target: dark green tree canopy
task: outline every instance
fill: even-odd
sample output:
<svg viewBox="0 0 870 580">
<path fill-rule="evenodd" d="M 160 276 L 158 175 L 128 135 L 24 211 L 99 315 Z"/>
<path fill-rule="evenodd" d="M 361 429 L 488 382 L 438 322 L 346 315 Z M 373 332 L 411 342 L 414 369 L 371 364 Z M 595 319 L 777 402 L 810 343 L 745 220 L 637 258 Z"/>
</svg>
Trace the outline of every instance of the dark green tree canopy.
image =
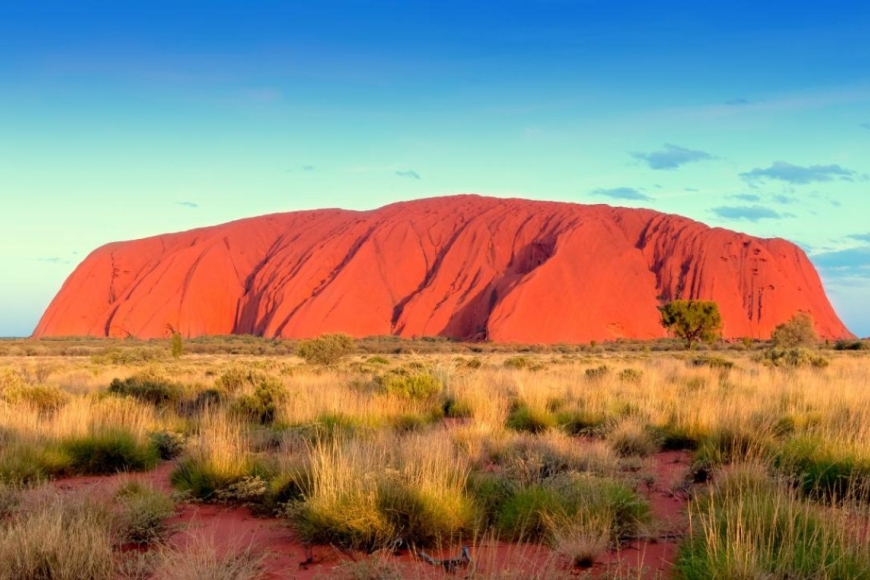
<svg viewBox="0 0 870 580">
<path fill-rule="evenodd" d="M 717 303 L 713 301 L 687 300 L 674 300 L 659 308 L 661 315 L 661 322 L 673 335 L 686 341 L 687 348 L 691 348 L 694 343 L 699 341 L 712 342 L 721 336 L 722 320 Z"/>
</svg>

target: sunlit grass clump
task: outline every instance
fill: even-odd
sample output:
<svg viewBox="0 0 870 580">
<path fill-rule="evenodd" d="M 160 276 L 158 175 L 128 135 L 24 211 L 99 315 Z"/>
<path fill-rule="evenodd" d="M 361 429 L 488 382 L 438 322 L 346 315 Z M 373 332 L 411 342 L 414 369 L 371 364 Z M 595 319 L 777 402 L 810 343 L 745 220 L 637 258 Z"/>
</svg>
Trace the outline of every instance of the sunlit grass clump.
<svg viewBox="0 0 870 580">
<path fill-rule="evenodd" d="M 431 436 L 407 437 L 402 442 L 388 436 L 378 440 L 365 442 L 335 440 L 317 445 L 312 453 L 310 490 L 303 500 L 290 506 L 289 515 L 295 527 L 306 540 L 321 543 L 334 544 L 356 549 L 371 550 L 389 546 L 400 540 L 411 545 L 430 545 L 438 541 L 447 542 L 471 531 L 475 515 L 472 502 L 465 492 L 467 469 L 462 458 L 455 453 L 447 440 Z"/>
<path fill-rule="evenodd" d="M 808 502 L 787 484 L 771 480 L 762 466 L 740 466 L 724 474 L 706 497 L 692 505 L 692 536 L 682 547 L 677 564 L 679 575 L 686 580 L 748 578 L 866 578 L 870 575 L 870 547 L 841 513 Z"/>
</svg>

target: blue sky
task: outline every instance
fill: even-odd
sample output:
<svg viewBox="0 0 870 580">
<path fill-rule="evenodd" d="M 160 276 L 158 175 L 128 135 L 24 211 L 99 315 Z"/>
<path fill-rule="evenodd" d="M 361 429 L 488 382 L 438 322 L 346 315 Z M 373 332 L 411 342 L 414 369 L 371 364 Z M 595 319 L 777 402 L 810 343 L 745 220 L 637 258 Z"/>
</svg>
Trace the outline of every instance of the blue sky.
<svg viewBox="0 0 870 580">
<path fill-rule="evenodd" d="M 641 2 L 589 0 L 387 2 L 322 0 L 317 2 L 134 1 L 0 2 L 0 336 L 27 335 L 74 266 L 95 248 L 110 241 L 135 238 L 273 212 L 326 207 L 366 209 L 401 200 L 459 192 L 651 208 L 766 237 L 783 237 L 801 244 L 818 268 L 837 311 L 855 333 L 870 336 L 870 97 L 870 4 L 858 2 Z"/>
</svg>

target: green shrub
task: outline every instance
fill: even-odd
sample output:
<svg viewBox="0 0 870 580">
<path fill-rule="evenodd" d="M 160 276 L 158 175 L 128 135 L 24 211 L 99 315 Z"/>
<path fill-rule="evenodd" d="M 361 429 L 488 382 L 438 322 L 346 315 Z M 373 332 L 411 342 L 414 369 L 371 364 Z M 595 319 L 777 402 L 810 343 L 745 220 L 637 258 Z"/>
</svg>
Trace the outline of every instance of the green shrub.
<svg viewBox="0 0 870 580">
<path fill-rule="evenodd" d="M 189 493 L 195 498 L 203 500 L 214 500 L 216 492 L 227 487 L 239 478 L 224 475 L 211 467 L 207 462 L 194 458 L 183 458 L 173 470 L 170 476 L 170 483 L 178 490 Z"/>
<path fill-rule="evenodd" d="M 766 457 L 771 447 L 770 434 L 745 427 L 733 426 L 729 427 L 720 427 L 716 429 L 701 441 L 696 456 L 696 462 L 713 466 L 725 465 L 737 461 L 744 461 Z"/>
<path fill-rule="evenodd" d="M 389 365 L 390 361 L 386 358 L 381 356 L 371 356 L 366 361 L 367 364 L 378 365 Z"/>
<path fill-rule="evenodd" d="M 391 545 L 398 537 L 409 545 L 426 546 L 450 541 L 472 528 L 475 514 L 473 504 L 464 494 L 445 491 L 437 496 L 427 493 L 393 473 L 387 473 L 377 478 L 374 502 L 361 502 L 351 497 L 339 498 L 334 502 L 327 503 L 306 501 L 289 505 L 288 514 L 296 529 L 306 541 L 336 545 L 354 549 L 369 551 Z"/>
<path fill-rule="evenodd" d="M 642 380 L 643 372 L 639 370 L 631 368 L 627 368 L 620 371 L 617 376 L 621 382 L 630 383 L 638 383 Z"/>
<path fill-rule="evenodd" d="M 280 404 L 287 396 L 286 389 L 283 383 L 273 378 L 266 378 L 259 382 L 252 394 L 241 395 L 232 403 L 231 411 L 245 419 L 267 425 L 274 422 Z"/>
<path fill-rule="evenodd" d="M 175 458 L 181 454 L 184 450 L 185 444 L 185 437 L 179 433 L 168 431 L 154 432 L 149 435 L 151 442 L 161 459 L 166 460 L 170 460 Z"/>
<path fill-rule="evenodd" d="M 805 348 L 798 347 L 785 349 L 776 348 L 768 349 L 762 356 L 760 360 L 765 363 L 776 367 L 795 368 L 809 366 L 819 369 L 827 367 L 830 363 L 829 359 L 818 353 L 812 351 Z"/>
<path fill-rule="evenodd" d="M 178 332 L 173 332 L 170 339 L 170 351 L 173 358 L 177 360 L 182 356 L 184 349 L 184 343 L 182 335 Z"/>
<path fill-rule="evenodd" d="M 310 364 L 331 365 L 337 363 L 340 359 L 349 354 L 355 349 L 355 341 L 349 336 L 342 334 L 333 334 L 331 335 L 324 335 L 314 339 L 300 341 L 297 347 L 297 355 Z"/>
<path fill-rule="evenodd" d="M 503 364 L 506 368 L 513 369 L 517 370 L 526 368 L 531 365 L 531 361 L 528 357 L 522 356 L 514 356 L 506 359 Z"/>
<path fill-rule="evenodd" d="M 60 446 L 25 442 L 17 442 L 0 446 L 0 481 L 27 485 L 39 482 L 53 476 L 64 475 L 72 472 L 72 458 Z"/>
<path fill-rule="evenodd" d="M 183 386 L 153 371 L 143 371 L 125 379 L 113 379 L 108 389 L 108 393 L 131 397 L 158 406 L 174 405 L 180 401 L 184 393 Z"/>
<path fill-rule="evenodd" d="M 440 419 L 440 415 L 428 415 L 420 413 L 404 413 L 391 417 L 390 423 L 397 433 L 401 434 L 419 431 L 425 427 Z"/>
<path fill-rule="evenodd" d="M 781 472 L 790 477 L 794 484 L 804 495 L 813 499 L 823 499 L 829 501 L 843 501 L 855 499 L 866 501 L 870 498 L 870 461 L 863 460 L 848 452 L 836 450 L 817 437 L 801 436 L 787 441 L 780 446 L 774 459 L 774 466 Z"/>
<path fill-rule="evenodd" d="M 559 428 L 569 435 L 576 436 L 580 435 L 587 436 L 592 436 L 601 434 L 605 425 L 606 420 L 604 415 L 580 410 L 570 410 L 558 412 L 555 419 Z"/>
<path fill-rule="evenodd" d="M 570 500 L 560 494 L 558 490 L 545 487 L 540 484 L 529 488 L 518 490 L 503 502 L 496 521 L 496 528 L 502 538 L 507 540 L 537 542 L 545 540 L 549 530 L 546 524 L 546 515 L 551 514 L 562 513 L 571 509 Z"/>
<path fill-rule="evenodd" d="M 851 351 L 870 350 L 870 342 L 862 340 L 839 340 L 834 344 L 834 349 L 840 351 Z"/>
<path fill-rule="evenodd" d="M 611 369 L 606 365 L 601 365 L 597 367 L 591 368 L 585 370 L 585 375 L 587 379 L 593 381 L 602 379 L 608 375 Z"/>
<path fill-rule="evenodd" d="M 636 534 L 640 527 L 650 519 L 650 509 L 648 503 L 628 487 L 615 481 L 591 476 L 568 474 L 518 491 L 504 501 L 496 521 L 496 528 L 501 538 L 512 540 L 552 542 L 553 531 L 550 523 L 565 518 L 595 518 L 608 520 L 609 536 L 614 541 Z"/>
<path fill-rule="evenodd" d="M 867 578 L 870 567 L 870 551 L 860 535 L 849 532 L 839 519 L 823 513 L 797 498 L 792 491 L 767 480 L 763 473 L 748 477 L 744 468 L 725 475 L 710 494 L 691 504 L 694 533 L 681 547 L 676 564 L 677 576 L 689 580 L 705 580 L 713 578 L 835 578 L 852 579 Z"/>
<path fill-rule="evenodd" d="M 215 381 L 215 387 L 220 390 L 230 394 L 243 390 L 247 387 L 254 387 L 267 378 L 262 372 L 254 369 L 239 367 L 232 367 L 224 372 Z"/>
<path fill-rule="evenodd" d="M 432 398 L 442 391 L 442 386 L 439 380 L 430 374 L 426 373 L 406 374 L 394 373 L 390 373 L 381 377 L 378 377 L 377 381 L 383 391 L 389 394 L 400 397 L 418 400 L 426 400 Z"/>
<path fill-rule="evenodd" d="M 815 331 L 813 318 L 808 313 L 802 312 L 798 312 L 788 321 L 777 326 L 773 331 L 771 335 L 771 340 L 775 348 L 784 349 L 791 349 L 803 347 L 815 347 L 818 343 L 818 337 Z"/>
<path fill-rule="evenodd" d="M 616 469 L 617 458 L 604 446 L 591 445 L 582 447 L 566 436 L 557 432 L 552 432 L 545 435 L 520 434 L 511 436 L 505 441 L 491 442 L 485 445 L 485 462 L 500 467 L 500 475 L 507 477 L 518 485 L 529 486 L 571 472 L 605 473 Z"/>
<path fill-rule="evenodd" d="M 711 355 L 695 357 L 690 360 L 690 365 L 697 367 L 707 366 L 707 367 L 715 369 L 729 370 L 734 367 L 734 362 L 724 357 Z"/>
<path fill-rule="evenodd" d="M 315 435 L 314 440 L 326 441 L 341 438 L 348 438 L 359 430 L 361 426 L 358 419 L 341 413 L 326 413 L 318 417 L 314 426 Z"/>
<path fill-rule="evenodd" d="M 652 430 L 647 428 L 636 420 L 629 419 L 623 421 L 608 433 L 607 440 L 616 453 L 623 457 L 636 456 L 647 457 L 655 453 L 658 449 L 658 443 Z"/>
<path fill-rule="evenodd" d="M 141 471 L 153 468 L 159 462 L 159 455 L 154 445 L 139 443 L 131 433 L 118 429 L 106 429 L 66 440 L 61 443 L 62 450 L 71 458 L 71 469 L 78 474 L 97 475 L 111 474 L 121 471 Z"/>
<path fill-rule="evenodd" d="M 28 405 L 44 413 L 54 412 L 64 406 L 69 401 L 69 396 L 58 388 L 53 386 L 39 385 L 31 386 L 23 385 L 17 386 L 9 386 L 0 393 L 0 397 L 11 404 L 19 404 Z"/>
<path fill-rule="evenodd" d="M 396 532 L 401 532 L 403 540 L 412 545 L 427 546 L 449 541 L 471 530 L 475 515 L 473 503 L 465 494 L 458 490 L 445 490 L 437 494 L 425 491 L 401 476 L 381 477 L 378 487 L 378 508 Z"/>
<path fill-rule="evenodd" d="M 520 487 L 516 481 L 503 472 L 491 472 L 473 471 L 466 482 L 467 494 L 473 498 L 478 514 L 478 520 L 483 529 L 489 529 L 494 527 L 505 503 L 513 496 Z"/>
<path fill-rule="evenodd" d="M 467 368 L 474 369 L 480 369 L 483 363 L 480 358 L 475 357 L 467 360 L 464 364 Z"/>
<path fill-rule="evenodd" d="M 691 431 L 684 426 L 671 423 L 665 425 L 654 429 L 656 439 L 660 442 L 662 450 L 693 450 L 697 449 L 700 441 L 700 434 Z"/>
<path fill-rule="evenodd" d="M 510 429 L 521 432 L 538 433 L 543 432 L 556 425 L 555 418 L 549 413 L 543 410 L 533 408 L 523 403 L 514 406 L 509 415 L 506 422 L 506 426 Z"/>
<path fill-rule="evenodd" d="M 469 403 L 462 399 L 458 399 L 452 396 L 447 396 L 442 403 L 442 412 L 445 417 L 457 419 L 471 418 L 473 414 L 473 410 Z"/>
<path fill-rule="evenodd" d="M 116 499 L 119 504 L 119 509 L 115 517 L 115 530 L 120 542 L 143 544 L 155 542 L 164 539 L 168 531 L 165 520 L 174 514 L 175 508 L 173 500 L 167 495 L 157 490 L 138 482 L 132 481 L 121 487 L 116 493 Z"/>
</svg>

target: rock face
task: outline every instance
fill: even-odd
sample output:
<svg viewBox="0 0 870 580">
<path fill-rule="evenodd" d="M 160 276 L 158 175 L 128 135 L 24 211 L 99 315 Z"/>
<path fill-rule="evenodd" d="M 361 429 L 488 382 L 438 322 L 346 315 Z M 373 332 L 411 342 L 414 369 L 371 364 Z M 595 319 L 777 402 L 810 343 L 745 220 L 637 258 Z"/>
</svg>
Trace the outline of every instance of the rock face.
<svg viewBox="0 0 870 580">
<path fill-rule="evenodd" d="M 835 338 L 851 336 L 829 304 L 816 271 L 800 248 L 782 239 L 760 239 L 649 210 L 468 196 L 418 200 L 364 212 L 329 209 L 262 216 L 212 227 L 103 246 L 87 257 L 70 276 L 37 325 L 34 336 L 166 336 L 169 326 L 189 337 L 203 335 L 252 334 L 273 337 L 310 337 L 339 331 L 354 335 L 446 336 L 459 339 L 530 343 L 582 342 L 607 339 L 663 337 L 657 306 L 676 297 L 715 300 L 720 304 L 726 337 L 768 338 L 773 328 L 801 310 L 812 314 L 820 337 Z"/>
</svg>

